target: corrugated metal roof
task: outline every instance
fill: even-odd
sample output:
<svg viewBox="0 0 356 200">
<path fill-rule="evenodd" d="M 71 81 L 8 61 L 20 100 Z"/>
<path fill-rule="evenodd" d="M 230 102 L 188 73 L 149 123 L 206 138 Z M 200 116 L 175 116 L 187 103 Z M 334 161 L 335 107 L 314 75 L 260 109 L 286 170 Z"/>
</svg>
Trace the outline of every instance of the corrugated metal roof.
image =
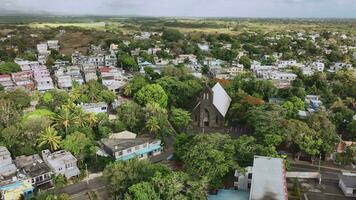
<svg viewBox="0 0 356 200">
<path fill-rule="evenodd" d="M 214 94 L 213 95 L 213 104 L 222 115 L 224 118 L 229 108 L 231 101 L 232 101 L 230 97 L 224 89 L 220 84 L 221 83 L 216 83 L 214 87 L 212 89 Z"/>
</svg>

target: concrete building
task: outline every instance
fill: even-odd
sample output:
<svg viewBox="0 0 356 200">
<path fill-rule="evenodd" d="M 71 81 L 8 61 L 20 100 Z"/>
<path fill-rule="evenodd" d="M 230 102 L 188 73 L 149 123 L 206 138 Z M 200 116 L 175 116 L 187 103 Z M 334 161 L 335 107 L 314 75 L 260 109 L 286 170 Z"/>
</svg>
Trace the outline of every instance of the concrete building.
<svg viewBox="0 0 356 200">
<path fill-rule="evenodd" d="M 128 131 L 121 131 L 123 132 L 111 134 L 108 138 L 102 139 L 99 143 L 104 152 L 113 157 L 117 160 L 128 160 L 136 157 L 140 159 L 143 159 L 158 155 L 160 154 L 162 149 L 160 140 L 153 139 L 147 138 L 136 138 L 136 134 Z"/>
<path fill-rule="evenodd" d="M 2 182 L 0 182 L 0 196 L 2 200 L 19 200 L 23 197 L 25 199 L 31 199 L 29 198 L 33 197 L 33 189 L 34 189 L 31 183 L 27 181 L 14 179 L 15 180 L 10 180 Z"/>
<path fill-rule="evenodd" d="M 224 122 L 225 116 L 229 108 L 231 101 L 231 99 L 222 86 L 218 82 L 212 89 L 207 85 L 200 95 L 200 99 L 198 103 L 195 107 L 192 112 L 192 116 L 193 126 L 202 128 L 206 127 L 213 128 L 220 128 L 224 126 Z"/>
<path fill-rule="evenodd" d="M 59 41 L 57 40 L 48 40 L 47 43 L 48 49 L 54 50 L 58 51 L 59 49 Z"/>
<path fill-rule="evenodd" d="M 105 66 L 110 67 L 117 67 L 117 58 L 115 54 L 111 54 L 109 55 L 105 55 Z"/>
<path fill-rule="evenodd" d="M 29 90 L 34 90 L 35 88 L 35 84 L 33 80 L 33 72 L 31 71 L 24 71 L 20 72 L 14 73 L 11 74 L 13 82 L 14 82 L 16 86 L 22 87 Z"/>
<path fill-rule="evenodd" d="M 43 185 L 52 185 L 52 173 L 50 168 L 46 165 L 38 154 L 34 154 L 36 155 L 24 156 L 19 156 L 15 158 L 15 163 L 18 169 L 20 174 L 26 176 L 26 180 L 27 179 L 31 180 L 31 183 L 35 188 Z"/>
<path fill-rule="evenodd" d="M 16 174 L 17 169 L 15 165 L 13 164 L 10 152 L 8 150 L 6 147 L 0 146 L 0 182 Z"/>
<path fill-rule="evenodd" d="M 250 194 L 250 200 L 272 199 L 277 200 L 287 200 L 288 198 L 287 186 L 286 177 L 285 163 L 283 159 L 258 156 L 255 156 L 254 159 L 251 177 L 252 175 Z"/>
<path fill-rule="evenodd" d="M 69 152 L 63 150 L 52 153 L 48 150 L 43 150 L 42 153 L 42 157 L 44 161 L 56 175 L 60 175 L 59 174 L 63 175 L 68 179 L 78 176 L 80 172 L 77 166 L 77 159 Z"/>
<path fill-rule="evenodd" d="M 107 113 L 108 111 L 108 104 L 104 102 L 101 102 L 97 103 L 92 103 L 84 104 L 80 105 L 84 112 L 91 113 L 99 114 L 100 113 Z"/>
<path fill-rule="evenodd" d="M 15 85 L 12 80 L 11 77 L 11 75 L 0 75 L 0 84 L 5 90 L 9 90 L 15 87 Z"/>
<path fill-rule="evenodd" d="M 356 173 L 343 172 L 340 176 L 339 174 L 339 186 L 340 188 L 343 192 L 345 196 L 350 197 L 356 197 Z"/>
</svg>

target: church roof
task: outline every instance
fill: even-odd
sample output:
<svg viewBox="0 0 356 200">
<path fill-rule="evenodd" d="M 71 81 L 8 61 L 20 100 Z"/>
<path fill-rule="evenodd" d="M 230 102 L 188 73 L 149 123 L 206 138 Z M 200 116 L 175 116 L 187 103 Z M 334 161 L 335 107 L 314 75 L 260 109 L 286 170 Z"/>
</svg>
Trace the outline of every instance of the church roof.
<svg viewBox="0 0 356 200">
<path fill-rule="evenodd" d="M 221 83 L 216 83 L 214 87 L 212 88 L 213 94 L 213 104 L 217 109 L 220 113 L 224 118 L 229 108 L 231 101 L 232 101 L 230 97 L 224 89 L 220 84 Z"/>
</svg>

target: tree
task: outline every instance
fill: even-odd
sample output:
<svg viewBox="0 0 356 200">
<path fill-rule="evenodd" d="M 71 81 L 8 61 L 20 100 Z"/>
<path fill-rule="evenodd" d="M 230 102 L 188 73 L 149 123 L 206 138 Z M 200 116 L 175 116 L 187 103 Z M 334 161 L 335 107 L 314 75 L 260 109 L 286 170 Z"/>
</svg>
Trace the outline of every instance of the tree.
<svg viewBox="0 0 356 200">
<path fill-rule="evenodd" d="M 184 38 L 184 35 L 180 32 L 178 30 L 170 29 L 166 29 L 163 31 L 162 38 L 165 40 L 169 42 L 176 42 Z"/>
<path fill-rule="evenodd" d="M 149 182 L 141 182 L 139 183 L 134 185 L 129 188 L 128 191 L 125 196 L 125 200 L 159 200 L 161 199 L 159 195 L 160 194 L 157 194 L 153 185 Z"/>
<path fill-rule="evenodd" d="M 70 126 L 77 123 L 77 116 L 75 116 L 69 108 L 65 106 L 62 106 L 62 108 L 57 110 L 60 110 L 52 117 L 53 125 L 54 127 L 63 128 L 65 129 L 65 134 L 68 134 L 68 130 L 69 126 Z"/>
<path fill-rule="evenodd" d="M 229 136 L 216 133 L 217 134 L 211 134 L 197 135 L 185 144 L 181 146 L 174 145 L 182 155 L 182 159 L 184 163 L 184 167 L 189 174 L 196 177 L 204 177 L 208 178 L 211 188 L 217 188 L 221 186 L 221 181 L 222 177 L 226 175 L 230 170 L 236 167 L 236 163 L 235 163 L 233 158 L 235 154 L 235 148 L 233 140 Z M 182 149 L 186 150 L 186 152 L 181 152 Z"/>
<path fill-rule="evenodd" d="M 316 131 L 323 142 L 321 146 L 321 152 L 325 153 L 326 154 L 330 153 L 334 151 L 335 145 L 336 143 L 340 142 L 340 139 L 336 133 L 335 126 L 328 118 L 326 113 L 320 112 L 315 113 L 311 114 L 307 120 L 307 125 L 308 123 L 309 127 Z"/>
<path fill-rule="evenodd" d="M 154 134 L 154 135 L 159 133 L 160 129 L 159 123 L 157 117 L 150 117 L 147 121 L 145 127 L 146 130 L 150 133 Z"/>
<path fill-rule="evenodd" d="M 16 121 L 16 120 L 19 115 L 19 114 L 13 102 L 7 99 L 0 99 L 0 125 L 7 127 L 12 123 L 10 122 Z"/>
<path fill-rule="evenodd" d="M 289 101 L 285 101 L 282 105 L 288 111 L 288 115 L 291 117 L 296 117 L 298 113 L 299 110 L 304 110 L 305 108 L 305 104 L 303 100 L 302 101 L 299 97 L 293 96 Z"/>
<path fill-rule="evenodd" d="M 119 108 L 118 106 L 117 111 L 118 119 L 124 123 L 129 130 L 134 131 L 138 128 L 143 118 L 142 111 L 141 107 L 136 103 L 131 101 L 123 103 Z"/>
<path fill-rule="evenodd" d="M 156 84 L 149 84 L 151 85 L 147 85 L 142 88 L 136 93 L 134 97 L 137 102 L 142 105 L 146 105 L 149 103 L 156 103 L 160 105 L 162 107 L 166 107 L 168 102 L 168 97 L 166 93 L 160 85 Z"/>
<path fill-rule="evenodd" d="M 290 143 L 294 143 L 298 146 L 297 150 L 308 154 L 309 155 L 314 156 L 318 155 L 321 151 L 321 146 L 323 142 L 322 139 L 315 130 L 311 129 L 306 123 L 301 121 L 292 119 L 287 122 L 286 129 L 287 137 L 286 141 Z"/>
<path fill-rule="evenodd" d="M 250 69 L 251 67 L 251 61 L 249 57 L 247 56 L 241 56 L 240 60 L 239 58 L 239 63 L 243 65 L 245 69 Z"/>
<path fill-rule="evenodd" d="M 47 127 L 42 133 L 38 140 L 38 145 L 39 147 L 43 147 L 43 146 L 47 145 L 50 147 L 51 151 L 54 151 L 58 149 L 61 141 L 61 136 L 59 136 L 56 130 L 51 127 Z"/>
<path fill-rule="evenodd" d="M 182 109 L 176 108 L 172 108 L 171 110 L 170 121 L 175 128 L 175 129 L 179 131 L 183 131 L 188 129 L 191 123 L 191 117 L 189 112 Z"/>
<path fill-rule="evenodd" d="M 87 153 L 95 153 L 93 152 L 92 151 L 94 146 L 91 140 L 84 134 L 80 132 L 75 132 L 71 134 L 66 136 L 66 137 L 61 143 L 61 147 L 65 150 L 69 151 L 69 152 L 73 153 L 74 156 L 80 160 L 83 160 Z"/>
<path fill-rule="evenodd" d="M 132 80 L 128 81 L 130 82 L 124 86 L 124 95 L 130 97 L 131 97 L 135 94 L 143 87 L 148 84 L 148 81 L 143 76 L 139 75 L 135 75 Z"/>
<path fill-rule="evenodd" d="M 122 54 L 120 55 L 119 56 L 119 61 L 121 65 L 121 67 L 128 70 L 132 72 L 134 71 L 138 71 L 139 69 L 139 67 L 134 58 L 134 57 L 131 56 L 127 54 Z"/>
<path fill-rule="evenodd" d="M 108 183 L 108 186 L 116 200 L 118 196 L 123 200 L 124 195 L 128 190 L 131 186 L 149 180 L 158 172 L 165 174 L 169 173 L 170 170 L 165 166 L 158 164 L 153 164 L 146 160 L 133 159 L 123 162 L 116 162 L 111 164 L 106 167 L 103 173 L 103 176 Z"/>
<path fill-rule="evenodd" d="M 0 65 L 0 75 L 7 74 L 9 74 L 21 71 L 21 69 L 19 65 L 13 62 L 6 62 L 1 64 Z"/>
</svg>

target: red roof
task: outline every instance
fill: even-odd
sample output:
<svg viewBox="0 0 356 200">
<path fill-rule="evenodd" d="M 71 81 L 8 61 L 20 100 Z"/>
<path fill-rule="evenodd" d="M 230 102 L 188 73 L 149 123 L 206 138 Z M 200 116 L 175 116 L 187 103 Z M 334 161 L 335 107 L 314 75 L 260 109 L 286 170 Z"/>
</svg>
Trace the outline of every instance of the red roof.
<svg viewBox="0 0 356 200">
<path fill-rule="evenodd" d="M 10 78 L 12 76 L 8 74 L 3 74 L 5 75 L 0 75 L 0 78 Z"/>
<path fill-rule="evenodd" d="M 103 68 L 99 68 L 99 70 L 101 73 L 104 72 L 109 72 L 112 70 L 108 67 L 101 67 Z"/>
</svg>

